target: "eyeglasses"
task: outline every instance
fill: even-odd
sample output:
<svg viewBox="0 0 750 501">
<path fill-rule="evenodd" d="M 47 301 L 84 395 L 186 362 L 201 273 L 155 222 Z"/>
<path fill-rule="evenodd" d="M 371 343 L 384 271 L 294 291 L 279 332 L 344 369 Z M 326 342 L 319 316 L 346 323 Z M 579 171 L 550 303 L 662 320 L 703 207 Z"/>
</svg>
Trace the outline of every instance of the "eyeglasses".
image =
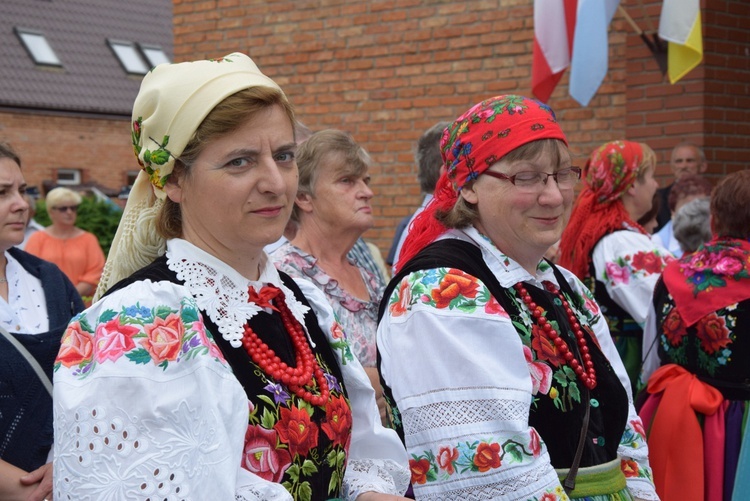
<svg viewBox="0 0 750 501">
<path fill-rule="evenodd" d="M 535 193 L 543 190 L 549 178 L 553 177 L 560 189 L 570 189 L 574 187 L 580 179 L 581 175 L 581 169 L 576 167 L 569 167 L 550 174 L 549 173 L 530 171 L 523 171 L 511 176 L 488 170 L 482 174 L 496 178 L 509 181 L 521 191 L 525 193 Z"/>
<path fill-rule="evenodd" d="M 78 205 L 73 205 L 71 206 L 63 206 L 53 207 L 52 209 L 59 212 L 66 212 L 71 211 L 75 213 L 76 213 L 78 209 Z"/>
</svg>

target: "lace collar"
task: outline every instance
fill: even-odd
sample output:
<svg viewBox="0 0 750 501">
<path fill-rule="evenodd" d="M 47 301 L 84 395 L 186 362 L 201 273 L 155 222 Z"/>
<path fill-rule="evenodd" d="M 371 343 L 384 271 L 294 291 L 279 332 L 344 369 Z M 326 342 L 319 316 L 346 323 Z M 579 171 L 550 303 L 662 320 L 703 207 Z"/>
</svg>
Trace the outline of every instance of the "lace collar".
<svg viewBox="0 0 750 501">
<path fill-rule="evenodd" d="M 305 327 L 304 316 L 310 309 L 298 301 L 291 290 L 283 284 L 277 271 L 266 255 L 265 264 L 258 281 L 250 281 L 221 260 L 183 239 L 172 239 L 167 241 L 167 265 L 184 284 L 199 306 L 217 326 L 223 338 L 236 348 L 240 348 L 245 324 L 254 316 L 264 309 L 249 301 L 248 287 L 253 286 L 258 292 L 263 285 L 270 284 L 276 286 L 284 292 L 285 302 L 296 319 Z"/>
</svg>

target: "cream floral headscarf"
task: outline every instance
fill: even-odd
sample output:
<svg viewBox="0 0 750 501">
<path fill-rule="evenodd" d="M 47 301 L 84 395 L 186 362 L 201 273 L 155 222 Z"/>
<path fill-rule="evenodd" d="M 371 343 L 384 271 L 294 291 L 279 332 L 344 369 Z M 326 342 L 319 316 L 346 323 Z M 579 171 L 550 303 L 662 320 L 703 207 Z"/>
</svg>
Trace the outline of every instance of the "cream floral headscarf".
<svg viewBox="0 0 750 501">
<path fill-rule="evenodd" d="M 165 242 L 155 229 L 156 218 L 166 196 L 163 188 L 174 167 L 175 159 L 180 156 L 207 115 L 226 98 L 244 89 L 260 86 L 281 90 L 275 82 L 263 74 L 246 54 L 233 53 L 221 58 L 157 66 L 144 77 L 139 93 L 134 103 L 131 127 L 131 137 L 135 154 L 142 168 L 129 195 L 123 216 L 116 232 L 94 300 L 98 299 L 114 284 L 150 263 L 165 252 Z"/>
</svg>

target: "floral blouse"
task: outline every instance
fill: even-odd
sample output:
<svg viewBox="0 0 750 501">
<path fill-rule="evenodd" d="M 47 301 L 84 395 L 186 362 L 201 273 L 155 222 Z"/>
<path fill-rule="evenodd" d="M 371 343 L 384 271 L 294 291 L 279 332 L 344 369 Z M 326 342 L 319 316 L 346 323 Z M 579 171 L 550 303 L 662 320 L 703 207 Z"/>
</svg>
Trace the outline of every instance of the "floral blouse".
<svg viewBox="0 0 750 501">
<path fill-rule="evenodd" d="M 257 282 L 248 281 L 227 265 L 185 241 L 177 239 L 167 242 L 166 264 L 183 284 L 165 280 L 138 280 L 112 292 L 73 319 L 66 330 L 54 370 L 55 454 L 54 497 L 80 499 L 234 499 L 240 501 L 313 499 L 309 481 L 319 468 L 330 469 L 330 483 L 322 487 L 349 500 L 366 491 L 400 494 L 407 488 L 408 474 L 403 448 L 394 432 L 382 428 L 370 381 L 350 351 L 322 293 L 302 280 L 297 285 L 310 306 L 303 305 L 283 282 L 275 268 L 268 262 Z M 284 386 L 266 378 L 264 387 L 250 400 L 240 380 L 265 376 L 252 364 L 247 371 L 234 373 L 227 360 L 234 352 L 223 352 L 215 340 L 216 335 L 229 350 L 241 350 L 244 325 L 267 312 L 264 303 L 249 301 L 248 285 L 258 290 L 268 283 L 284 291 L 286 305 L 303 326 L 310 307 L 329 346 L 335 368 L 319 357 L 332 395 L 323 411 L 289 394 Z M 318 450 L 318 436 L 327 441 L 322 457 L 310 455 Z"/>
<path fill-rule="evenodd" d="M 535 328 L 527 308 L 518 300 L 522 316 L 513 321 L 482 281 L 457 269 L 436 268 L 407 274 L 389 297 L 386 311 L 378 329 L 378 346 L 381 356 L 381 374 L 399 411 L 391 417 L 403 428 L 417 498 L 449 500 L 468 498 L 547 501 L 567 499 L 554 468 L 547 445 L 531 422 L 536 407 L 554 408 L 558 414 L 545 414 L 548 421 L 581 408 L 580 383 L 567 365 L 553 364 L 540 336 L 520 335 Z M 632 495 L 649 500 L 658 499 L 653 486 L 642 425 L 630 398 L 628 379 L 597 306 L 587 289 L 568 270 L 560 270 L 575 294 L 584 302 L 588 327 L 622 386 L 627 416 L 623 416 L 624 432 L 615 449 Z M 551 267 L 542 260 L 534 277 L 472 228 L 449 231 L 443 238 L 457 238 L 475 244 L 502 288 L 509 290 L 519 281 L 541 287 L 544 280 L 560 286 Z"/>
<path fill-rule="evenodd" d="M 625 230 L 612 233 L 602 238 L 594 248 L 592 258 L 596 279 L 605 285 L 606 293 L 642 327 L 648 312 L 648 307 L 655 285 L 664 267 L 673 257 L 666 249 L 652 242 L 648 236 L 634 231 Z"/>
<path fill-rule="evenodd" d="M 327 298 L 343 328 L 354 354 L 364 367 L 376 367 L 376 349 L 375 336 L 377 325 L 378 305 L 383 292 L 383 285 L 379 279 L 361 266 L 360 272 L 368 290 L 369 301 L 364 301 L 350 294 L 339 286 L 337 281 L 331 278 L 317 263 L 317 259 L 288 242 L 273 252 L 271 256 L 277 268 L 291 276 L 309 280 L 321 290 Z"/>
</svg>

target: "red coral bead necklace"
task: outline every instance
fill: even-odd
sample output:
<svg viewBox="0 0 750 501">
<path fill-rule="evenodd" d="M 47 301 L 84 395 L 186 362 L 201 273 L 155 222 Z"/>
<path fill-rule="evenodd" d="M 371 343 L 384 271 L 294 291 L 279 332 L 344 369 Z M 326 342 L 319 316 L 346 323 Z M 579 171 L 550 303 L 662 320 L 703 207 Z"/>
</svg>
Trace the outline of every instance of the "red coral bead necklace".
<svg viewBox="0 0 750 501">
<path fill-rule="evenodd" d="M 269 306 L 278 311 L 280 315 L 284 326 L 291 339 L 295 354 L 295 367 L 291 367 L 280 359 L 270 347 L 258 337 L 248 324 L 245 325 L 242 342 L 244 348 L 254 363 L 260 367 L 263 372 L 286 385 L 297 396 L 314 406 L 320 406 L 326 403 L 329 397 L 329 387 L 323 371 L 319 365 L 307 341 L 305 330 L 291 312 L 286 304 L 283 291 L 273 286 L 264 286 L 260 294 L 269 300 L 276 299 L 273 306 L 269 304 L 258 306 Z M 319 393 L 315 395 L 305 387 L 313 387 L 314 382 L 318 383 Z"/>
<path fill-rule="evenodd" d="M 545 280 L 544 285 L 549 292 L 556 294 L 561 301 L 568 318 L 568 322 L 574 333 L 583 361 L 583 365 L 577 360 L 564 340 L 543 315 L 543 309 L 534 302 L 523 283 L 516 283 L 514 287 L 532 314 L 533 320 L 549 337 L 562 355 L 567 364 L 581 380 L 590 391 L 597 386 L 596 372 L 583 331 L 571 307 L 560 290 L 555 287 L 551 282 Z"/>
</svg>

